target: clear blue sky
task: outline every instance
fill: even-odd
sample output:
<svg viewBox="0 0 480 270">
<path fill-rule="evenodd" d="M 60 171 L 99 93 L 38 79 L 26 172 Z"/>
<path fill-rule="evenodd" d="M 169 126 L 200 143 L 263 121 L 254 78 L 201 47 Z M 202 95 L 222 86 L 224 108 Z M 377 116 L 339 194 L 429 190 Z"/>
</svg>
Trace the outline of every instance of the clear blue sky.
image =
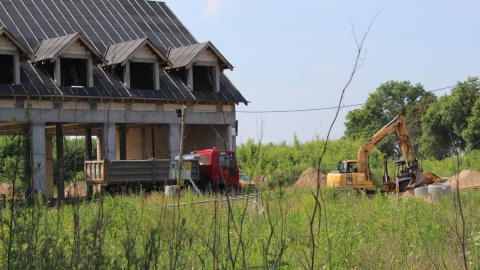
<svg viewBox="0 0 480 270">
<path fill-rule="evenodd" d="M 347 90 L 343 105 L 364 103 L 368 97 L 380 84 L 392 80 L 398 81 L 409 80 L 412 84 L 421 83 L 427 91 L 453 85 L 472 76 L 480 76 L 480 2 L 472 0 L 447 1 L 443 0 L 407 1 L 393 1 L 377 0 L 367 1 L 339 0 L 335 1 L 209 0 L 166 0 L 167 4 L 196 38 L 200 42 L 211 41 L 235 68 L 224 72 L 251 103 L 247 106 L 241 104 L 237 106 L 239 125 L 238 144 L 252 138 L 258 141 L 263 129 L 262 142 L 292 142 L 295 133 L 301 142 L 311 140 L 317 136 L 325 138 L 335 110 L 288 113 L 242 113 L 248 111 L 296 110 L 332 107 L 338 103 L 341 90 L 349 78 L 356 54 L 356 44 L 352 34 L 352 26 L 358 38 L 362 37 L 375 15 L 380 12 L 372 26 L 364 45 L 365 61 Z M 343 134 L 345 114 L 354 107 L 342 108 L 331 137 L 338 138 Z M 447 90 L 435 92 L 439 97 L 451 91 Z"/>
</svg>

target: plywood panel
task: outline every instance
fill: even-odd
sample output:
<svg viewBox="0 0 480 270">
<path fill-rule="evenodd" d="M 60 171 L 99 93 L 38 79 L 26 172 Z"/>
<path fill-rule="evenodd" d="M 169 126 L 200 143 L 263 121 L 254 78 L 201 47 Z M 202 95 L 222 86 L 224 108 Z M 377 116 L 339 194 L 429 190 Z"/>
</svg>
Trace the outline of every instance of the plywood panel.
<svg viewBox="0 0 480 270">
<path fill-rule="evenodd" d="M 84 55 L 89 55 L 90 53 L 87 49 L 81 42 L 77 40 L 77 41 L 72 44 L 72 45 L 65 49 L 64 54 Z"/>
<path fill-rule="evenodd" d="M 6 50 L 17 51 L 17 49 L 15 45 L 7 38 L 3 36 L 0 36 L 0 50 Z"/>
<path fill-rule="evenodd" d="M 146 46 L 145 46 L 139 50 L 135 55 L 136 58 L 152 59 L 156 59 L 156 55 Z"/>
<path fill-rule="evenodd" d="M 217 57 L 209 50 L 207 49 L 200 55 L 199 56 L 196 60 L 199 61 L 217 61 Z"/>
</svg>

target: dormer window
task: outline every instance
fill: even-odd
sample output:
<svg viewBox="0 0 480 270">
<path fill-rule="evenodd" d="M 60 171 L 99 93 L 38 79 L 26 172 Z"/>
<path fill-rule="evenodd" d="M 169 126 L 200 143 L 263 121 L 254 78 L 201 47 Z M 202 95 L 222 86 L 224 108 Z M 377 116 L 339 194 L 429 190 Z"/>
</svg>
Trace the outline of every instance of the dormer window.
<svg viewBox="0 0 480 270">
<path fill-rule="evenodd" d="M 105 55 L 107 62 L 106 66 L 110 66 L 115 74 L 123 83 L 128 89 L 159 90 L 160 88 L 160 68 L 169 64 L 167 58 L 146 38 L 108 45 Z"/>
<path fill-rule="evenodd" d="M 30 52 L 17 41 L 3 25 L 0 29 L 0 84 L 13 84 L 20 85 L 20 60 L 28 59 Z"/>
<path fill-rule="evenodd" d="M 13 84 L 15 83 L 14 79 L 15 75 L 14 68 L 14 55 L 12 55 L 0 54 L 0 84 Z"/>
<path fill-rule="evenodd" d="M 76 87 L 93 87 L 93 82 L 90 86 L 88 83 L 89 79 L 88 68 L 89 62 L 87 59 L 65 58 L 59 58 L 53 63 L 45 63 L 45 67 L 48 72 L 52 78 L 56 81 L 59 86 Z"/>
<path fill-rule="evenodd" d="M 172 49 L 169 49 L 168 58 L 172 63 L 174 72 L 191 91 L 220 92 L 220 75 L 223 69 L 227 68 L 232 69 L 234 68 L 230 64 L 210 42 L 206 42 Z"/>
<path fill-rule="evenodd" d="M 34 62 L 43 64 L 45 68 L 52 78 L 59 86 L 72 87 L 93 87 L 93 65 L 103 61 L 101 55 L 96 51 L 91 43 L 80 33 L 69 35 L 42 41 L 36 54 Z"/>
</svg>

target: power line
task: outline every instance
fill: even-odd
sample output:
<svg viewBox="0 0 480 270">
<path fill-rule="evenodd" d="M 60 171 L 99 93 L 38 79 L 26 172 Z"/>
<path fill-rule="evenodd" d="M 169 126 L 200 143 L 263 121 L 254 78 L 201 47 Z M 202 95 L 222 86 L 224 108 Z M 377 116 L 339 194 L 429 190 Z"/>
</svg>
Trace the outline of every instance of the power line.
<svg viewBox="0 0 480 270">
<path fill-rule="evenodd" d="M 238 113 L 246 113 L 256 114 L 277 113 L 282 113 L 301 112 L 305 112 L 318 111 L 336 109 L 339 107 L 335 106 L 333 107 L 314 108 L 306 109 L 301 109 L 283 110 L 279 110 L 259 111 L 235 111 Z M 453 86 L 448 86 L 432 90 L 426 91 L 427 92 L 435 92 L 443 90 L 452 88 L 458 85 L 451 85 Z M 356 104 L 346 105 L 340 106 L 340 108 L 344 108 L 360 106 L 367 104 L 365 103 L 358 103 L 360 104 Z"/>
</svg>

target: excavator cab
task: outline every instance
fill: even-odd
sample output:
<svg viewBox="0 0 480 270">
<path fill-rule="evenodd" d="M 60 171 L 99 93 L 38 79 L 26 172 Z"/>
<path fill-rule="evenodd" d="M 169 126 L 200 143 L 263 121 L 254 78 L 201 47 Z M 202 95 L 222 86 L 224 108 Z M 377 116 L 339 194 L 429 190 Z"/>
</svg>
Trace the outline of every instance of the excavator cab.
<svg viewBox="0 0 480 270">
<path fill-rule="evenodd" d="M 342 160 L 344 161 L 339 162 L 338 165 L 338 171 L 341 173 L 347 173 L 356 172 L 356 161 Z"/>
</svg>

